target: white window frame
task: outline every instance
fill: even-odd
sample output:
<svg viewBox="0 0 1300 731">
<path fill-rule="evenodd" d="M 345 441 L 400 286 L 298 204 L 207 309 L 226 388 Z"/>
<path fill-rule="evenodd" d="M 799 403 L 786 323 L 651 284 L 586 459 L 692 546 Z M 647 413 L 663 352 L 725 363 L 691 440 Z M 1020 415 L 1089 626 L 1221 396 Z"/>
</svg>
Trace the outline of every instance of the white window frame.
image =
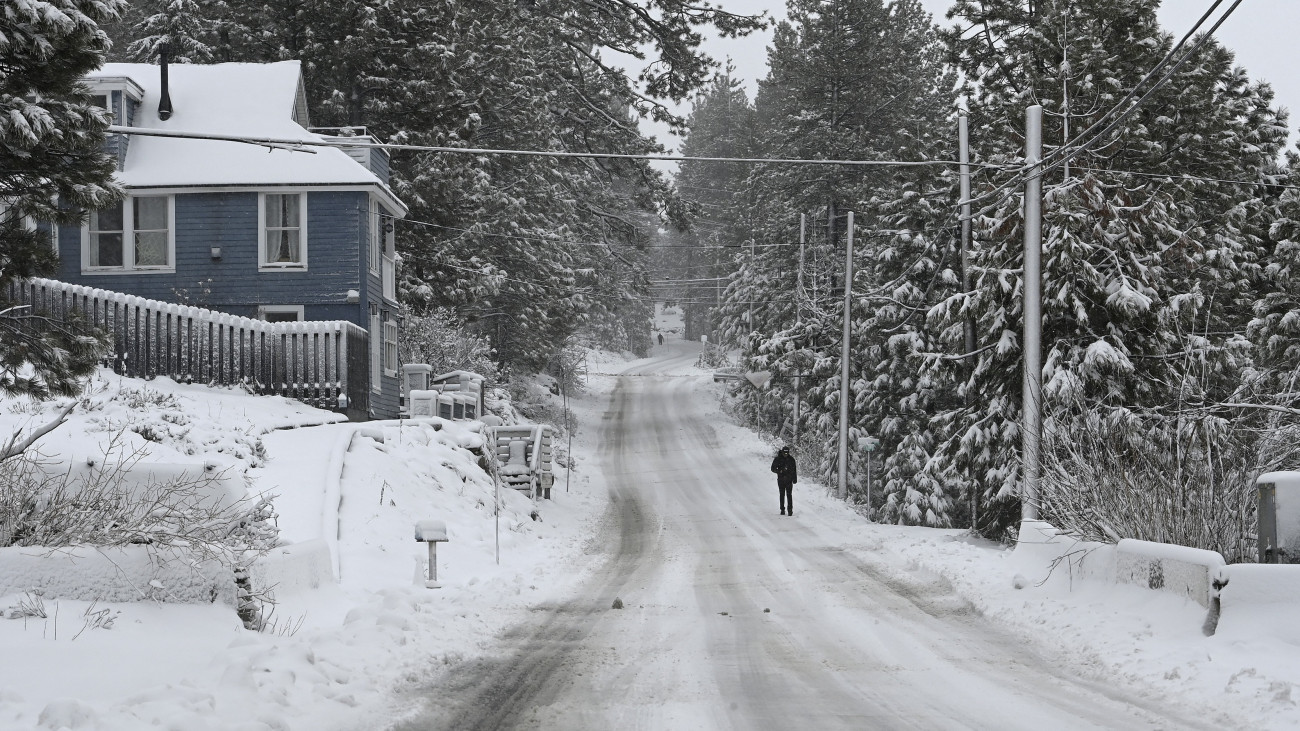
<svg viewBox="0 0 1300 731">
<path fill-rule="evenodd" d="M 283 314 L 287 313 L 296 315 L 296 321 L 300 322 L 305 320 L 304 305 L 260 305 L 258 308 L 258 319 L 268 320 L 267 314 Z"/>
<path fill-rule="evenodd" d="M 90 266 L 90 258 L 92 234 L 90 227 L 91 215 L 87 215 L 86 222 L 81 225 L 81 272 L 88 275 L 101 274 L 129 274 L 176 273 L 176 229 L 175 196 L 170 194 L 127 196 L 120 202 L 123 208 L 122 235 L 122 264 L 114 266 Z M 167 202 L 167 257 L 168 263 L 164 265 L 137 265 L 135 261 L 136 251 L 135 240 L 134 201 L 139 198 L 165 198 Z"/>
<path fill-rule="evenodd" d="M 371 361 L 370 365 L 371 383 L 371 391 L 378 393 L 382 391 L 382 383 L 381 379 L 382 367 L 383 330 L 381 316 L 377 307 L 372 306 L 370 317 L 370 351 Z"/>
<path fill-rule="evenodd" d="M 258 270 L 262 272 L 291 271 L 307 271 L 309 259 L 307 217 L 307 192 L 286 190 L 260 192 L 258 196 Z M 299 219 L 298 223 L 300 254 L 301 262 L 267 262 L 267 207 L 266 200 L 269 195 L 296 195 L 299 199 Z"/>
<path fill-rule="evenodd" d="M 379 276 L 381 271 L 381 265 L 385 244 L 382 218 L 380 214 L 381 208 L 377 200 L 372 198 L 369 203 L 370 221 L 370 232 L 368 248 L 368 265 L 370 273 Z"/>
<path fill-rule="evenodd" d="M 398 359 L 398 323 L 396 317 L 389 311 L 384 311 L 381 316 L 383 343 L 382 341 L 383 350 L 382 355 L 384 376 L 396 377 L 399 368 Z"/>
</svg>

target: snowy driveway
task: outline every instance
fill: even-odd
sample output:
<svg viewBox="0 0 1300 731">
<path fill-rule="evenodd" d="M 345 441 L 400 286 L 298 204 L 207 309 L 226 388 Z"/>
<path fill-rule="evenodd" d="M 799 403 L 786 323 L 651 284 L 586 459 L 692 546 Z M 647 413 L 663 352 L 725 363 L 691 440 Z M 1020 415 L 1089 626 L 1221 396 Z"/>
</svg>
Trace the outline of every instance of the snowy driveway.
<svg viewBox="0 0 1300 731">
<path fill-rule="evenodd" d="M 774 480 L 763 455 L 739 449 L 716 431 L 713 387 L 708 377 L 655 376 L 679 371 L 687 356 L 648 362 L 618 380 L 602 422 L 599 457 L 611 497 L 610 512 L 590 551 L 601 567 L 571 600 L 535 609 L 535 621 L 515 627 L 501 638 L 500 656 L 459 666 L 446 686 L 430 689 L 430 712 L 400 725 L 400 729 L 986 729 L 1185 729 L 1212 726 L 1122 688 L 1083 683 L 1025 648 L 1026 643 L 980 618 L 940 580 L 919 572 L 883 571 L 850 549 L 858 537 L 818 513 L 821 488 L 802 484 L 795 489 L 796 516 L 779 516 Z M 617 597 L 625 608 L 610 608 Z"/>
</svg>

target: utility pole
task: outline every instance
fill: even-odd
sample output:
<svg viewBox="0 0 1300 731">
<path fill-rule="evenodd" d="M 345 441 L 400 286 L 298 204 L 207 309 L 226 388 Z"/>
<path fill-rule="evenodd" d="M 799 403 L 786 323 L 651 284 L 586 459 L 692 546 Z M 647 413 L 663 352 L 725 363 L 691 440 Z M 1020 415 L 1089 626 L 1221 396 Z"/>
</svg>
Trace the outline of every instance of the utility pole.
<svg viewBox="0 0 1300 731">
<path fill-rule="evenodd" d="M 752 279 L 755 269 L 755 240 L 751 237 L 749 242 L 750 246 L 750 255 L 749 266 Z M 753 307 L 754 295 L 749 296 L 748 316 L 748 323 L 751 333 L 755 331 L 753 316 Z"/>
<path fill-rule="evenodd" d="M 806 219 L 805 214 L 800 213 L 799 263 L 796 278 L 796 324 L 801 323 L 802 300 L 803 294 L 803 276 L 805 253 Z"/>
<path fill-rule="evenodd" d="M 805 252 L 806 230 L 806 214 L 800 213 L 800 220 L 799 261 L 796 288 L 796 325 L 801 323 L 802 298 L 804 294 L 803 285 L 803 275 Z M 794 393 L 794 404 L 792 424 L 793 441 L 797 444 L 798 436 L 800 409 L 800 378 L 797 374 L 793 379 Z"/>
<path fill-rule="evenodd" d="M 972 228 L 971 215 L 971 172 L 969 162 L 969 146 L 968 117 L 963 112 L 959 117 L 959 140 L 961 241 L 962 287 L 965 292 L 971 292 L 970 264 L 969 260 Z M 965 354 L 969 354 L 975 350 L 974 321 L 968 316 L 964 326 Z"/>
<path fill-rule="evenodd" d="M 959 176 L 961 233 L 960 248 L 962 287 L 964 292 L 970 293 L 972 289 L 970 270 L 970 254 L 972 229 L 971 212 L 971 174 L 969 162 L 969 141 L 968 118 L 964 110 L 959 116 Z M 975 325 L 973 317 L 968 315 L 964 324 L 964 354 L 969 358 L 975 349 Z M 971 521 L 972 528 L 977 524 L 978 506 L 978 490 L 973 488 L 970 493 Z M 967 363 L 967 367 L 973 369 L 973 364 Z"/>
<path fill-rule="evenodd" d="M 1025 184 L 1024 215 L 1023 296 L 1024 333 L 1023 342 L 1023 383 L 1022 466 L 1024 481 L 1022 492 L 1022 520 L 1037 520 L 1039 516 L 1040 451 L 1041 443 L 1041 329 L 1042 325 L 1041 302 L 1042 277 L 1041 272 L 1042 239 L 1041 222 L 1042 184 L 1042 106 L 1033 104 L 1026 111 L 1026 133 L 1025 164 L 1028 177 Z"/>
<path fill-rule="evenodd" d="M 844 281 L 843 325 L 841 351 L 840 418 L 839 428 L 838 471 L 838 497 L 843 500 L 847 498 L 849 393 L 851 318 L 852 284 L 853 276 L 853 248 L 854 216 L 853 211 L 848 211 Z"/>
</svg>

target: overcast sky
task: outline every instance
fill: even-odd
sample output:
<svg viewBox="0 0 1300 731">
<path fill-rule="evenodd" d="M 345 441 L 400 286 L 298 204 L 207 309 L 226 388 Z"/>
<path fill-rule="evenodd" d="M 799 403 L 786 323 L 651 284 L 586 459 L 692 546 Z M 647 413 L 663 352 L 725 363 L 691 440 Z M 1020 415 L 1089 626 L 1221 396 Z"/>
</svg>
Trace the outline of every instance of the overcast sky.
<svg viewBox="0 0 1300 731">
<path fill-rule="evenodd" d="M 1237 63 L 1245 67 L 1253 80 L 1266 80 L 1274 87 L 1276 104 L 1300 111 L 1300 71 L 1296 70 L 1297 56 L 1292 45 L 1296 29 L 1300 27 L 1300 0 L 1245 0 L 1215 35 L 1236 54 Z M 766 49 L 772 33 L 768 32 L 741 39 L 710 39 L 706 44 L 709 53 L 720 60 L 730 56 L 752 99 L 757 80 L 766 76 Z M 1212 0 L 1166 0 L 1159 13 L 1161 23 L 1165 30 L 1180 38 L 1212 4 Z M 731 12 L 753 14 L 764 11 L 777 18 L 785 18 L 785 0 L 717 0 L 716 4 Z M 942 27 L 951 24 L 944 16 L 951 0 L 921 0 Z M 664 133 L 664 127 L 647 126 L 647 130 L 671 148 L 675 148 L 679 140 Z M 1289 123 L 1294 143 L 1300 117 L 1297 113 Z"/>
</svg>

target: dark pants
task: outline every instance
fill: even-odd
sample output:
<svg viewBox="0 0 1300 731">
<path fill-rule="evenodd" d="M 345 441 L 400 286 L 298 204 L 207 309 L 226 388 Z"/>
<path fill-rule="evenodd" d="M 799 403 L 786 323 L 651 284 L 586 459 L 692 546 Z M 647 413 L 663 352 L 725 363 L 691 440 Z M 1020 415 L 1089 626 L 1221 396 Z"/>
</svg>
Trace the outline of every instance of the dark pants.
<svg viewBox="0 0 1300 731">
<path fill-rule="evenodd" d="M 778 484 L 779 491 L 780 509 L 782 513 L 786 513 L 793 514 L 792 483 L 788 483 L 780 480 Z"/>
</svg>

